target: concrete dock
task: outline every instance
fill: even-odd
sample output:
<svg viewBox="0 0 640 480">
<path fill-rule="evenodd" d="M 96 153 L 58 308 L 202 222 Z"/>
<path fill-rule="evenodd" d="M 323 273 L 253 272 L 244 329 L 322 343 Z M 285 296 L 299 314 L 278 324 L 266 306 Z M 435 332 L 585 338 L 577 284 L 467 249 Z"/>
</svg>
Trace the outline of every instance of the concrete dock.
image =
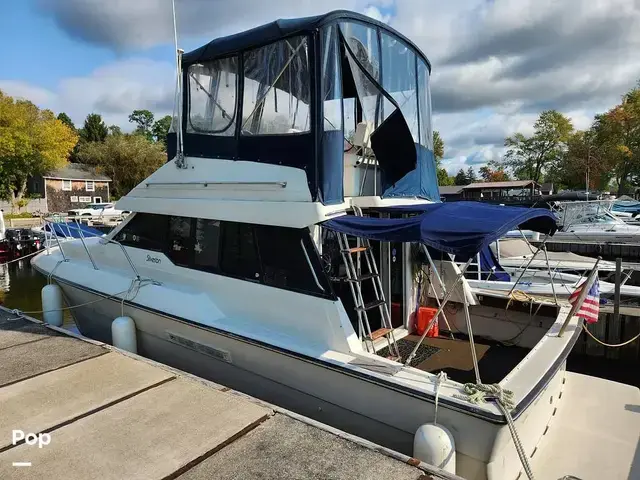
<svg viewBox="0 0 640 480">
<path fill-rule="evenodd" d="M 400 479 L 423 480 L 440 478 L 457 479 L 428 465 L 215 384 L 111 347 L 0 309 L 0 476 L 3 480 L 40 478 L 72 480 L 98 479 L 175 479 L 188 480 L 209 479 L 224 480 L 253 478 L 268 479 Z"/>
</svg>

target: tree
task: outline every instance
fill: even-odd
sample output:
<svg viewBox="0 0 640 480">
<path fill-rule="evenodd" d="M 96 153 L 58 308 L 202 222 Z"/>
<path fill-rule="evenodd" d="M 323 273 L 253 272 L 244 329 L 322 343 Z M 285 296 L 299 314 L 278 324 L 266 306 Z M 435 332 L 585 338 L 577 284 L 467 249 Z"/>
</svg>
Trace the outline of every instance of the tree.
<svg viewBox="0 0 640 480">
<path fill-rule="evenodd" d="M 80 138 L 85 142 L 103 142 L 107 136 L 108 132 L 107 128 L 100 114 L 90 113 L 86 118 L 83 127 L 80 132 Z"/>
<path fill-rule="evenodd" d="M 136 124 L 136 127 L 134 133 L 145 136 L 149 140 L 153 140 L 153 135 L 152 128 L 154 124 L 154 114 L 148 110 L 134 110 L 130 116 L 129 114 L 129 122 Z"/>
<path fill-rule="evenodd" d="M 70 117 L 66 114 L 66 113 L 62 112 L 58 114 L 57 119 L 61 121 L 65 124 L 73 131 L 77 130 L 76 129 L 74 124 Z"/>
<path fill-rule="evenodd" d="M 433 140 L 434 158 L 435 156 L 437 166 L 439 166 L 441 161 L 444 156 L 444 143 L 438 131 L 433 131 Z"/>
<path fill-rule="evenodd" d="M 625 94 L 621 103 L 602 115 L 597 115 L 593 128 L 601 159 L 601 163 L 606 166 L 613 175 L 618 186 L 618 194 L 627 193 L 629 184 L 637 184 L 640 180 L 640 81 L 638 86 Z"/>
<path fill-rule="evenodd" d="M 553 164 L 548 170 L 546 177 L 547 181 L 553 181 L 559 188 L 582 189 L 586 188 L 586 179 L 589 179 L 588 189 L 605 189 L 611 179 L 612 175 L 603 156 L 602 151 L 596 140 L 594 129 L 583 131 L 575 131 L 568 138 L 566 143 L 567 147 L 565 154 L 561 160 Z"/>
<path fill-rule="evenodd" d="M 437 170 L 438 184 L 440 186 L 449 186 L 454 184 L 454 179 L 448 175 L 448 171 L 444 168 L 438 168 Z"/>
<path fill-rule="evenodd" d="M 510 179 L 509 175 L 505 172 L 503 166 L 498 166 L 496 170 L 493 170 L 490 165 L 485 165 L 478 170 L 484 182 L 498 182 L 509 181 Z"/>
<path fill-rule="evenodd" d="M 454 179 L 454 184 L 457 185 L 463 186 L 464 185 L 468 185 L 469 181 L 467 175 L 464 171 L 463 169 L 460 169 L 456 175 Z"/>
<path fill-rule="evenodd" d="M 469 184 L 476 182 L 477 178 L 472 166 L 469 166 L 466 173 L 466 176 Z"/>
<path fill-rule="evenodd" d="M 116 125 L 112 125 L 108 127 L 108 134 L 112 136 L 122 135 L 122 131 L 120 127 Z"/>
<path fill-rule="evenodd" d="M 541 113 L 534 126 L 534 134 L 529 137 L 517 132 L 514 136 L 506 138 L 504 144 L 507 150 L 503 160 L 503 165 L 510 168 L 517 178 L 540 182 L 546 169 L 563 158 L 566 151 L 566 143 L 574 128 L 569 118 L 554 110 L 549 110 Z"/>
<path fill-rule="evenodd" d="M 152 134 L 156 141 L 162 143 L 166 150 L 167 142 L 167 135 L 171 126 L 172 118 L 169 114 L 154 122 L 152 129 Z"/>
<path fill-rule="evenodd" d="M 78 139 L 77 134 L 64 122 L 55 118 L 54 114 L 49 110 L 42 110 L 27 100 L 16 100 L 0 92 L 0 196 L 10 201 L 15 205 L 21 205 L 26 190 L 27 180 L 30 176 L 43 174 L 50 170 L 62 167 Z"/>
<path fill-rule="evenodd" d="M 82 162 L 94 166 L 112 178 L 114 195 L 118 197 L 127 193 L 165 163 L 166 155 L 161 144 L 151 142 L 142 135 L 121 134 L 107 136 L 104 142 L 87 142 L 81 145 L 78 155 Z"/>
<path fill-rule="evenodd" d="M 479 171 L 480 175 L 485 182 L 490 182 L 491 180 L 492 171 L 490 167 L 488 166 L 484 166 L 479 169 Z"/>
</svg>

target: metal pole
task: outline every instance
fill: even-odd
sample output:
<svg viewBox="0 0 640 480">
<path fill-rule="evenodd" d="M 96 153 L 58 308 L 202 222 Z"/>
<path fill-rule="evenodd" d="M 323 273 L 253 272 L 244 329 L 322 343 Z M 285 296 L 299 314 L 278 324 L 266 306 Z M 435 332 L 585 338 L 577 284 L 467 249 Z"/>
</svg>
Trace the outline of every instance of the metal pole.
<svg viewBox="0 0 640 480">
<path fill-rule="evenodd" d="M 467 296 L 465 294 L 463 303 L 464 309 L 465 319 L 469 337 L 469 341 L 471 349 L 472 360 L 477 384 L 482 384 L 480 376 L 478 363 L 471 323 Z"/>
<path fill-rule="evenodd" d="M 427 295 L 429 295 L 433 289 L 433 291 L 434 297 L 439 308 L 441 304 L 439 297 L 438 299 L 438 297 L 434 287 L 429 277 L 427 279 L 429 286 Z M 454 339 L 452 329 L 444 312 L 443 310 L 442 315 L 446 325 L 449 330 L 451 338 Z"/>
<path fill-rule="evenodd" d="M 531 258 L 518 278 L 509 292 L 508 295 L 509 296 L 512 294 L 517 284 L 521 279 L 526 272 L 528 268 L 542 247 L 544 247 L 546 242 L 549 237 L 548 233 L 543 240 L 542 244 L 541 244 Z"/>
<path fill-rule="evenodd" d="M 452 295 L 457 285 L 464 276 L 467 269 L 472 261 L 474 257 L 472 255 L 466 263 L 461 271 L 456 278 L 450 289 L 448 291 L 443 299 L 442 303 L 439 307 L 433 318 L 425 330 L 420 339 L 405 362 L 405 366 L 409 364 L 414 357 L 419 347 L 430 330 L 445 306 L 449 299 Z M 463 295 L 466 299 L 466 296 L 463 291 Z"/>
<path fill-rule="evenodd" d="M 577 300 L 573 305 L 571 309 L 559 331 L 558 337 L 562 337 L 563 334 L 572 318 L 581 306 L 596 278 L 598 273 L 597 267 L 602 257 L 598 257 L 594 265 L 593 269 L 587 278 L 583 286 L 579 296 Z"/>
<path fill-rule="evenodd" d="M 91 254 L 84 240 L 84 236 L 78 220 L 76 219 L 75 221 L 77 228 L 79 232 L 81 242 L 95 270 L 99 270 L 91 255 Z"/>
<path fill-rule="evenodd" d="M 524 240 L 531 252 L 532 253 L 534 253 L 533 247 L 532 246 L 520 228 L 518 228 L 518 230 Z M 499 240 L 496 241 L 499 242 Z"/>
<path fill-rule="evenodd" d="M 437 280 L 438 280 L 442 293 L 446 293 L 446 289 L 442 280 L 440 276 L 433 260 L 426 246 L 427 245 L 421 244 L 421 246 L 428 259 L 431 269 L 433 270 Z M 434 287 L 434 294 L 436 293 Z"/>
<path fill-rule="evenodd" d="M 555 304 L 558 305 L 558 301 L 555 289 L 555 287 L 553 279 L 553 275 L 550 268 L 548 254 L 547 250 L 546 245 L 543 245 L 543 249 L 545 256 L 548 271 L 550 276 L 550 280 L 553 294 Z"/>
<path fill-rule="evenodd" d="M 619 321 L 620 297 L 621 278 L 622 268 L 622 258 L 616 258 L 615 284 L 614 297 L 614 312 L 613 321 L 616 326 Z"/>
</svg>

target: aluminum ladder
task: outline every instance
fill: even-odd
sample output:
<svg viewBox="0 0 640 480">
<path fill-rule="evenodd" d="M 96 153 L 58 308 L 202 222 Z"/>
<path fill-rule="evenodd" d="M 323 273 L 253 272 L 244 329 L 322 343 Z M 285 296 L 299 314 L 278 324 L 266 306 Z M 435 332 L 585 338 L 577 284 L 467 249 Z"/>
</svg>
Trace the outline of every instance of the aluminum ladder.
<svg viewBox="0 0 640 480">
<path fill-rule="evenodd" d="M 358 238 L 357 246 L 352 248 L 349 244 L 348 234 L 337 233 L 340 250 L 346 269 L 346 280 L 349 285 L 354 301 L 358 322 L 359 337 L 362 341 L 363 335 L 367 352 L 376 353 L 374 342 L 378 339 L 384 337 L 387 341 L 389 353 L 388 359 L 400 362 L 401 358 L 395 338 L 391 320 L 390 311 L 384 295 L 381 281 L 377 266 L 369 240 Z M 373 280 L 375 299 L 365 304 L 362 293 L 362 281 Z M 367 312 L 376 308 L 380 310 L 382 327 L 372 332 Z M 362 210 L 358 207 L 353 207 L 355 216 L 362 216 Z M 362 271 L 361 255 L 364 255 L 367 272 Z"/>
</svg>

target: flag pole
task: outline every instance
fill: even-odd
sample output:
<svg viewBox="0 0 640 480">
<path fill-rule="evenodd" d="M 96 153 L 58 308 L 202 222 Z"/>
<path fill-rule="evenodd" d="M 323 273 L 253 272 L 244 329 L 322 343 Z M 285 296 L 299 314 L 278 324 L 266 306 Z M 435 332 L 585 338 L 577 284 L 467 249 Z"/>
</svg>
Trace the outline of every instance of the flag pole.
<svg viewBox="0 0 640 480">
<path fill-rule="evenodd" d="M 600 261 L 603 257 L 597 257 L 596 263 L 594 265 L 593 269 L 590 273 L 578 297 L 577 301 L 573 304 L 571 309 L 559 331 L 558 337 L 562 337 L 568 325 L 572 318 L 578 310 L 582 305 L 597 276 L 598 272 L 597 268 Z"/>
</svg>

